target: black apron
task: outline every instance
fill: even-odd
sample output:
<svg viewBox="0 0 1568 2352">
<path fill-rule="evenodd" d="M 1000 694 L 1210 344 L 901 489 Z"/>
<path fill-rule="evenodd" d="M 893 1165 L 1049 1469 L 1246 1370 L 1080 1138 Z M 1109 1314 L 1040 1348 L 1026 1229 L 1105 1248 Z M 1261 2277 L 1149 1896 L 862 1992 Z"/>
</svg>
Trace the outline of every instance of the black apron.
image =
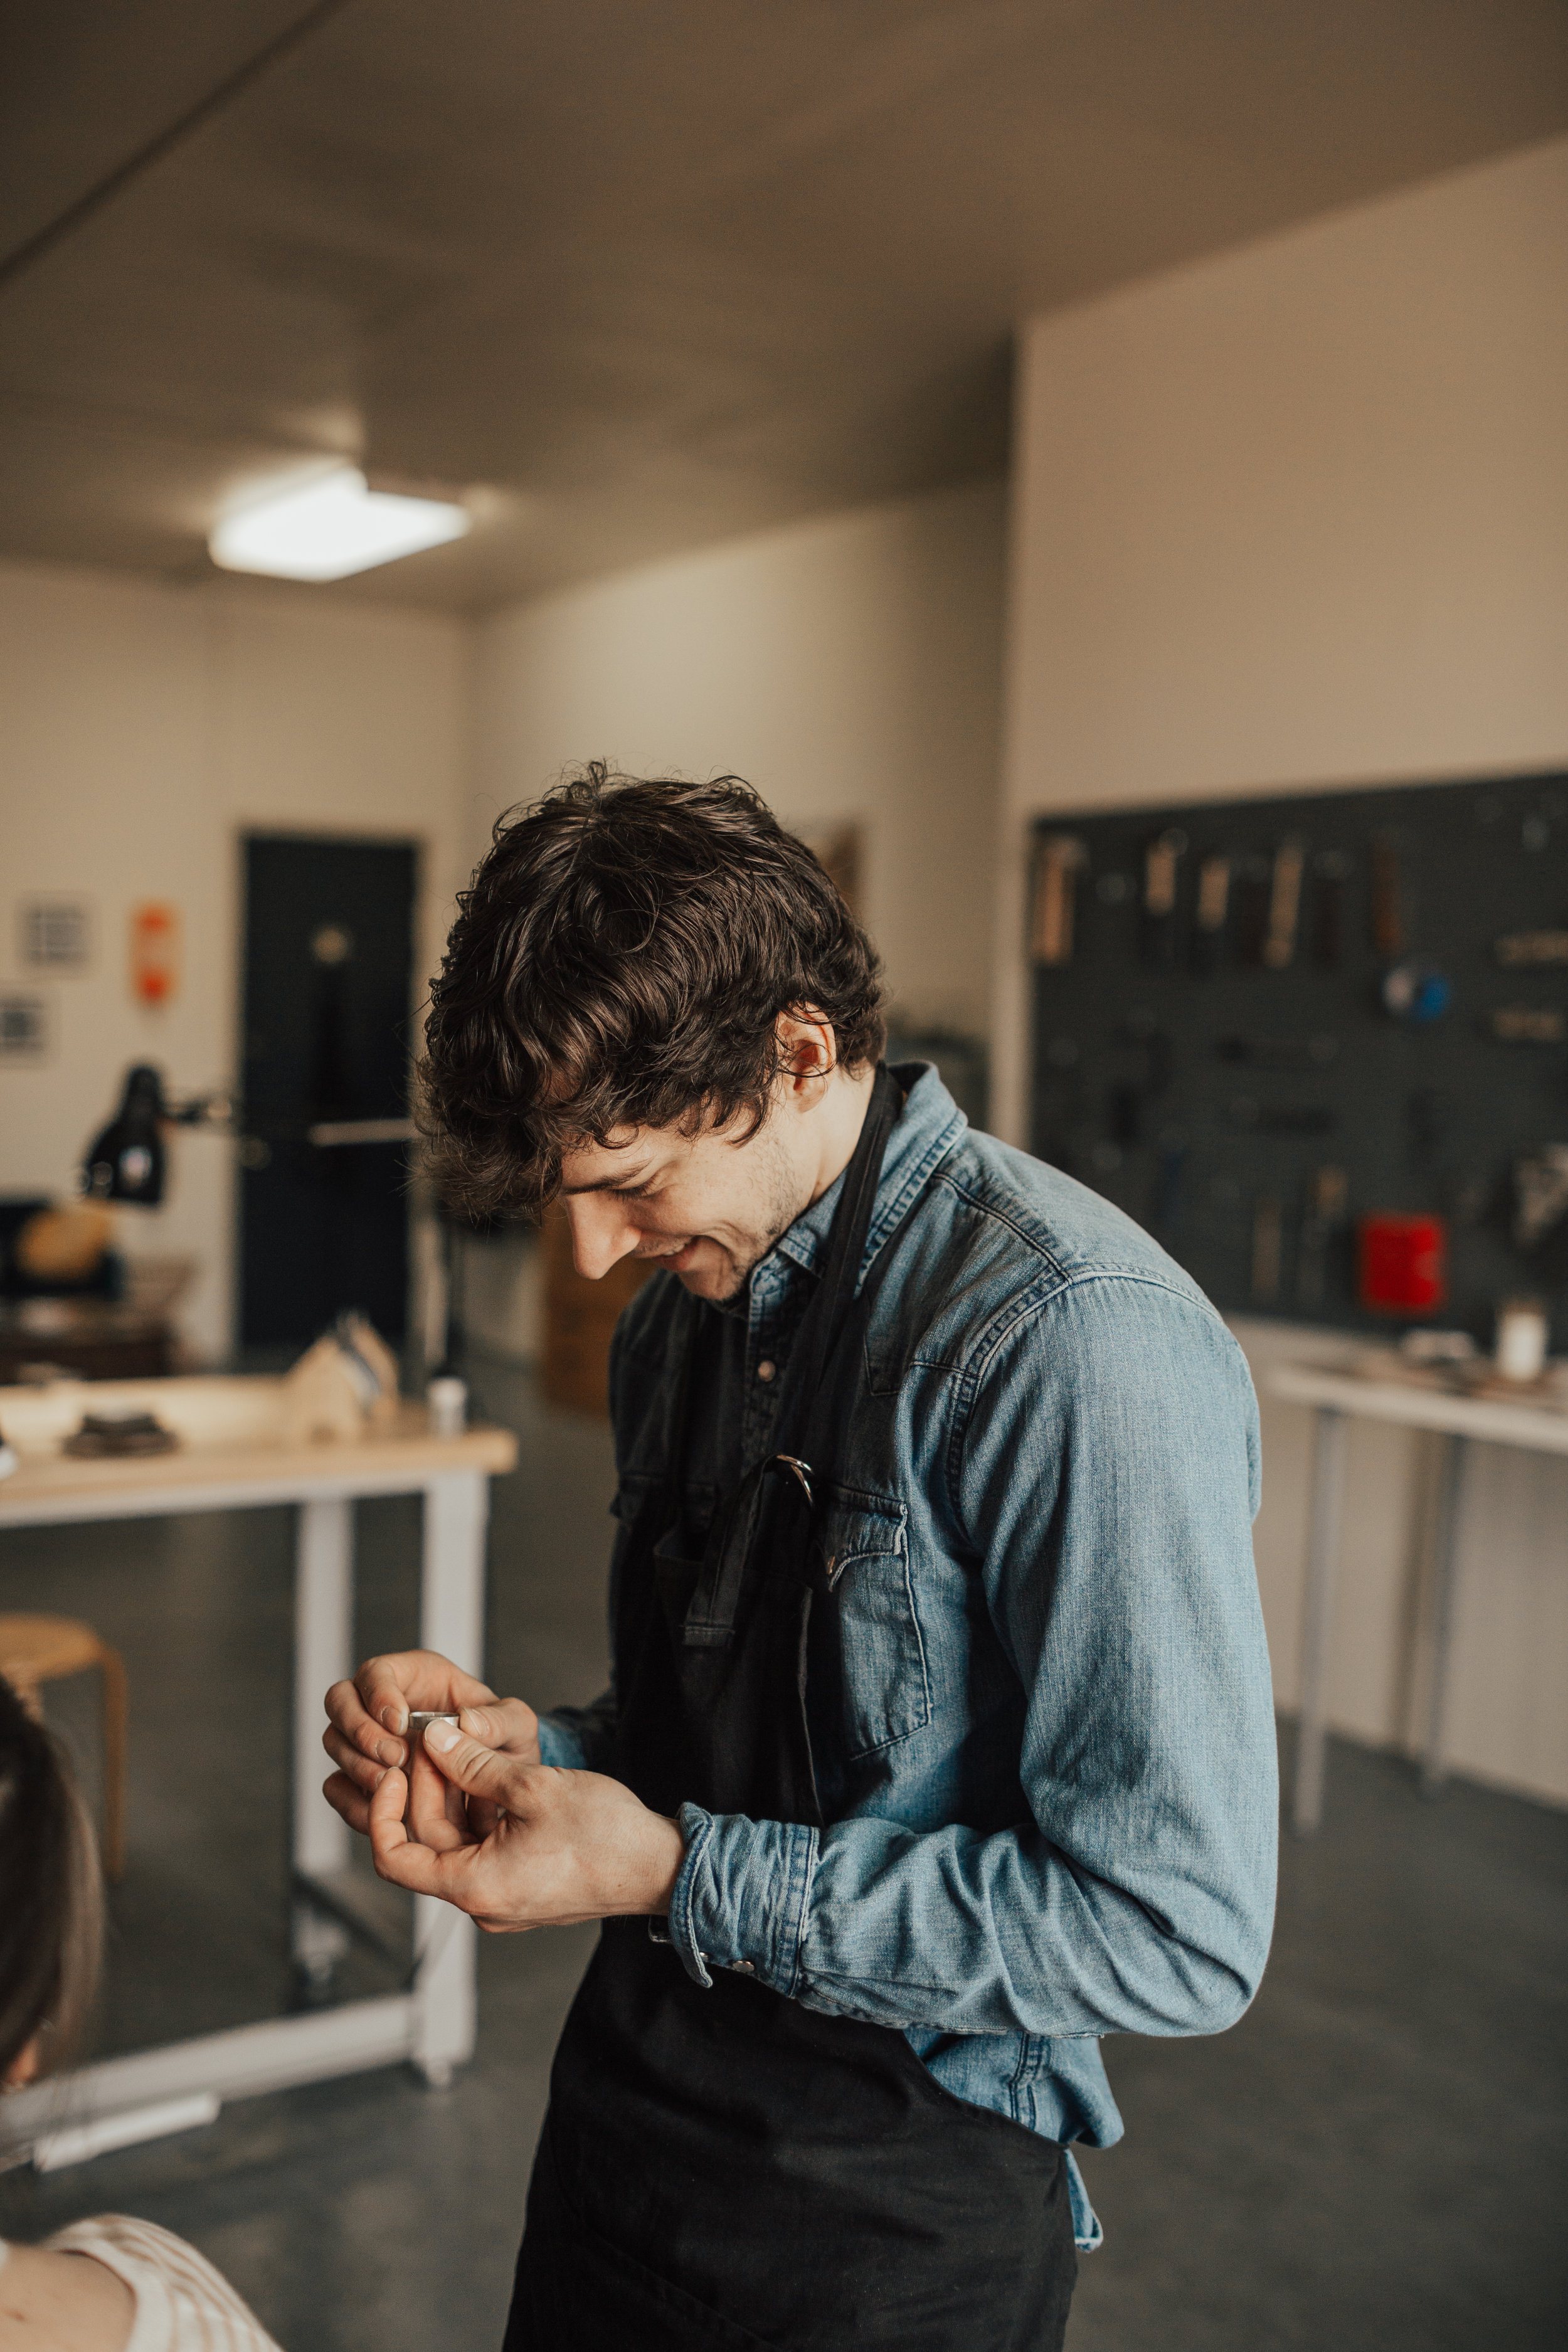
<svg viewBox="0 0 1568 2352">
<path fill-rule="evenodd" d="M 1058 2145 L 942 2089 L 899 2031 L 809 2010 L 742 1973 L 719 1969 L 703 1990 L 639 1917 L 609 1919 L 562 2034 L 531 2192 L 504 2352 L 678 2352 L 678 2347 L 783 2347 L 802 2352 L 1047 2352 L 1061 2346 L 1076 2268 L 1065 2164 Z M 833 1225 L 822 1273 L 794 1343 L 773 1435 L 782 1450 L 745 1475 L 715 1513 L 700 1559 L 682 1524 L 684 1434 L 694 1349 L 710 1311 L 693 1300 L 667 1479 L 640 1507 L 620 1563 L 615 1612 L 618 1734 L 607 1769 L 665 1814 L 689 1799 L 710 1811 L 822 1826 L 807 1710 L 807 1661 L 829 1654 L 837 1631 L 833 1565 L 813 1540 L 813 1497 L 831 1470 L 864 1346 L 868 1297 L 854 1296 L 887 1138 L 902 1105 L 896 1083 L 881 1069 Z"/>
</svg>

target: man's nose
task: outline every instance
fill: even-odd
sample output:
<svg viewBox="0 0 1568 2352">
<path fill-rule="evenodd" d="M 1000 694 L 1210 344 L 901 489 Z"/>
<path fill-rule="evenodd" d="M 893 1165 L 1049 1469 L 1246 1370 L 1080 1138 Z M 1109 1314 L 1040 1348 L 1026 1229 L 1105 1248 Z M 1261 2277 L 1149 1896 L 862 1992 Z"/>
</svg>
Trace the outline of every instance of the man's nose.
<svg viewBox="0 0 1568 2352">
<path fill-rule="evenodd" d="M 574 1267 L 580 1275 L 594 1281 L 602 1278 L 613 1265 L 636 1249 L 638 1235 L 624 1204 L 606 1194 L 587 1194 L 569 1200 L 564 1203 L 571 1228 Z"/>
</svg>

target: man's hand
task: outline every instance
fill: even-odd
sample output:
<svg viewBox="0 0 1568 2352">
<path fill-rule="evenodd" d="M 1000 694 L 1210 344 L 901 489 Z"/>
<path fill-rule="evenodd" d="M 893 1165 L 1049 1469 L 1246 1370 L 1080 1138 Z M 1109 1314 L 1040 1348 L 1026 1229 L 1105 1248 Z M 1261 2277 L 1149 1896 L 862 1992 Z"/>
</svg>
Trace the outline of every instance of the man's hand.
<svg viewBox="0 0 1568 2352">
<path fill-rule="evenodd" d="M 378 1874 L 416 1893 L 433 1895 L 472 1915 L 488 1932 L 506 1932 L 616 1916 L 667 1913 L 684 1857 L 684 1844 L 677 1823 L 647 1809 L 620 1782 L 593 1772 L 553 1769 L 502 1753 L 465 1732 L 470 1711 L 464 1709 L 464 1730 L 434 1724 L 426 1732 L 427 1760 L 435 1763 L 469 1824 L 460 1831 L 451 1816 L 430 1821 L 427 1839 L 416 1816 L 412 1834 L 403 1820 L 408 1788 L 403 1770 L 387 1768 L 369 1803 L 369 1832 Z M 476 1824 L 487 1816 L 494 1824 L 481 1835 Z"/>
<path fill-rule="evenodd" d="M 435 1770 L 427 1754 L 411 1760 L 405 1737 L 410 1709 L 460 1713 L 466 1732 L 501 1753 L 535 1765 L 539 1763 L 538 1717 L 521 1699 L 499 1699 L 488 1686 L 434 1652 L 416 1651 L 369 1660 L 352 1681 L 338 1682 L 325 1695 L 329 1723 L 322 1744 L 338 1769 L 326 1780 L 323 1792 L 337 1811 L 361 1834 L 370 1833 L 369 1801 L 389 1768 L 411 1770 L 415 1825 L 420 1832 L 433 1826 L 437 1811 L 458 1827 L 465 1821 L 461 1793 Z M 495 1810 L 482 1801 L 467 1823 L 482 1838 L 495 1824 Z"/>
</svg>

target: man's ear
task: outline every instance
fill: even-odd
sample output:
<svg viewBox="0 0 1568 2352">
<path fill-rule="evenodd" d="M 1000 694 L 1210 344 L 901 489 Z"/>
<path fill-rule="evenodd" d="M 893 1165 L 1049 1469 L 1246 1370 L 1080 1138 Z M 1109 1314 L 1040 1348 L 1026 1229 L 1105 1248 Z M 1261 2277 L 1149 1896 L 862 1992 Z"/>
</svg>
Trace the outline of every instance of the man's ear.
<svg viewBox="0 0 1568 2352">
<path fill-rule="evenodd" d="M 779 1014 L 775 1030 L 786 1093 L 802 1108 L 808 1108 L 817 1100 L 837 1065 L 835 1029 L 809 1006 Z"/>
</svg>

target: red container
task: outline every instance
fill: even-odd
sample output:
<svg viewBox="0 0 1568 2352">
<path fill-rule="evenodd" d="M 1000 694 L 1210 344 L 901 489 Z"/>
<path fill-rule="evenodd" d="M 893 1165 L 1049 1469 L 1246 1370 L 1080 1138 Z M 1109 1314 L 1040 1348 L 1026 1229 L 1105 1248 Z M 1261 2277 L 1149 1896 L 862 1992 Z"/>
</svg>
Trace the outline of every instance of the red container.
<svg viewBox="0 0 1568 2352">
<path fill-rule="evenodd" d="M 1447 1221 L 1436 1215 L 1377 1213 L 1362 1219 L 1358 1238 L 1359 1295 L 1363 1307 L 1391 1314 L 1423 1315 L 1441 1307 L 1447 1300 Z"/>
</svg>

